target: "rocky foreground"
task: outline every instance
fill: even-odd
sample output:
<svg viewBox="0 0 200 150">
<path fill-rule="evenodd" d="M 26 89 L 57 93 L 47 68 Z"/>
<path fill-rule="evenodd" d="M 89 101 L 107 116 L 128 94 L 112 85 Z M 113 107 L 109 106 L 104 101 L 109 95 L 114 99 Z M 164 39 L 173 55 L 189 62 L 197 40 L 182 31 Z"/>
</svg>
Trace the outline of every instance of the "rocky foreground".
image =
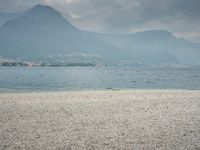
<svg viewBox="0 0 200 150">
<path fill-rule="evenodd" d="M 22 149 L 39 150 L 43 149 L 52 150 L 62 150 L 73 149 L 77 150 L 84 149 L 101 149 L 128 149 L 126 150 L 139 149 L 151 150 L 158 149 L 166 150 L 177 149 L 200 149 L 200 91 L 156 90 L 137 90 L 133 91 L 98 91 L 76 92 L 33 93 L 4 93 L 0 94 L 0 149 L 4 150 L 11 149 Z"/>
</svg>

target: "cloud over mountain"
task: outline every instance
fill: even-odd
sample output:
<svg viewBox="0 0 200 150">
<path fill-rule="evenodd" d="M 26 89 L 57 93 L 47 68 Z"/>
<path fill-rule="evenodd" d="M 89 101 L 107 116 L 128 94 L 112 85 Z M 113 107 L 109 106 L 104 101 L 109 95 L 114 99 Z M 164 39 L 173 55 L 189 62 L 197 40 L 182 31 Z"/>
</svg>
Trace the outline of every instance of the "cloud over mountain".
<svg viewBox="0 0 200 150">
<path fill-rule="evenodd" d="M 88 30 L 103 32 L 114 32 L 112 33 L 121 32 L 132 32 L 144 30 L 155 29 L 163 29 L 168 30 L 176 34 L 184 37 L 191 40 L 195 41 L 200 42 L 200 0 L 168 0 L 166 1 L 154 0 L 101 0 L 38 0 L 0 0 L 0 12 L 13 12 L 27 9 L 38 3 L 45 4 L 55 7 L 58 10 L 62 12 L 62 14 L 74 24 L 80 28 Z"/>
</svg>

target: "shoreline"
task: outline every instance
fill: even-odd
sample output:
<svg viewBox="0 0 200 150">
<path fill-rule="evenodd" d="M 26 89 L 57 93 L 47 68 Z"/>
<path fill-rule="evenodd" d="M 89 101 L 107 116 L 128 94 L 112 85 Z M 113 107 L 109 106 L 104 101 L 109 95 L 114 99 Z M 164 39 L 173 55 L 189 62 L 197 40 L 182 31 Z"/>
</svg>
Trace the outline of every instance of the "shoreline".
<svg viewBox="0 0 200 150">
<path fill-rule="evenodd" d="M 71 93 L 78 92 L 76 93 L 81 92 L 81 93 L 84 92 L 120 92 L 133 91 L 131 92 L 138 91 L 162 91 L 160 92 L 165 91 L 200 91 L 200 89 L 182 89 L 176 88 L 172 89 L 172 88 L 167 89 L 163 88 L 164 89 L 150 88 L 143 89 L 139 88 L 138 89 L 134 88 L 125 88 L 121 89 L 117 88 L 113 88 L 97 89 L 74 89 L 64 90 L 66 89 L 59 90 L 61 89 L 55 90 L 19 90 L 5 89 L 1 89 L 0 87 L 0 95 L 3 94 L 21 94 L 25 93 L 24 94 L 28 93 L 32 94 L 37 93 L 69 93 L 73 92 Z"/>
</svg>

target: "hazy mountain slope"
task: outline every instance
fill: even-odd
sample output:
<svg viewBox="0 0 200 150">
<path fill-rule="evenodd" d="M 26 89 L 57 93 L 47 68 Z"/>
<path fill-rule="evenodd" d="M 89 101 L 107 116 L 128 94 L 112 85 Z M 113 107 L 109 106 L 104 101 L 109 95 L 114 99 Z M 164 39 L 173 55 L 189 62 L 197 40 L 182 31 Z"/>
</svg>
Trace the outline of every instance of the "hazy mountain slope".
<svg viewBox="0 0 200 150">
<path fill-rule="evenodd" d="M 21 58 L 32 59 L 49 55 L 59 55 L 78 54 L 83 53 L 93 55 L 98 55 L 109 62 L 119 63 L 124 62 L 143 64 L 154 64 L 158 65 L 167 63 L 178 64 L 200 64 L 200 44 L 196 44 L 176 37 L 169 32 L 161 30 L 145 31 L 131 34 L 111 35 L 83 31 L 75 27 L 58 12 L 52 8 L 47 6 L 38 5 L 26 12 L 21 16 L 8 21 L 0 27 L 0 56 L 15 58 Z"/>
<path fill-rule="evenodd" d="M 124 49 L 129 56 L 134 56 L 137 60 L 147 64 L 150 63 L 156 64 L 165 63 L 170 63 L 191 64 L 200 64 L 200 44 L 196 43 L 193 43 L 184 39 L 175 37 L 173 34 L 167 31 L 161 30 L 153 30 L 149 31 L 145 31 L 131 34 L 111 35 L 106 35 L 100 34 L 102 35 L 95 34 L 100 37 L 106 41 L 122 49 Z"/>
<path fill-rule="evenodd" d="M 0 32 L 0 45 L 1 55 L 17 57 L 32 57 L 48 55 L 60 54 L 83 53 L 87 53 L 92 54 L 101 55 L 105 57 L 109 56 L 113 54 L 113 50 L 117 51 L 118 48 L 105 42 L 98 38 L 88 32 L 82 31 L 76 28 L 70 23 L 61 16 L 62 15 L 53 9 L 53 8 L 46 6 L 37 5 L 29 11 L 22 16 L 14 19 L 7 22 L 1 27 Z M 117 57 L 121 55 L 116 55 Z M 114 59 L 115 57 L 111 58 Z"/>
<path fill-rule="evenodd" d="M 17 17 L 21 16 L 22 14 L 22 12 L 18 13 L 0 13 L 0 25 L 2 25 L 8 21 Z"/>
</svg>

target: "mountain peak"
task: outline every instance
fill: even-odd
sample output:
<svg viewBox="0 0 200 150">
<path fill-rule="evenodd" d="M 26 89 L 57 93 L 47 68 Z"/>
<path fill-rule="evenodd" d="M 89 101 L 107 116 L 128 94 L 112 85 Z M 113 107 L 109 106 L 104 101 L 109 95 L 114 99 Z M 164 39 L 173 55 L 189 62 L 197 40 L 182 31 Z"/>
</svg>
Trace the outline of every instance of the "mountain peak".
<svg viewBox="0 0 200 150">
<path fill-rule="evenodd" d="M 21 16 L 8 21 L 2 26 L 3 28 L 12 31 L 10 30 L 15 30 L 15 31 L 19 30 L 23 31 L 42 30 L 61 30 L 61 28 L 64 30 L 70 29 L 75 30 L 77 30 L 71 23 L 62 16 L 60 12 L 49 6 L 39 4 L 35 6 L 26 12 Z"/>
<path fill-rule="evenodd" d="M 35 5 L 32 9 L 31 7 L 31 11 L 56 11 L 57 12 L 54 8 L 46 5 L 37 4 L 39 5 Z"/>
<path fill-rule="evenodd" d="M 30 9 L 27 13 L 27 15 L 32 15 L 30 16 L 34 15 L 33 16 L 37 15 L 48 16 L 53 16 L 51 17 L 56 16 L 61 16 L 61 15 L 58 11 L 51 7 L 50 6 L 38 4 L 39 5 L 37 5 Z"/>
<path fill-rule="evenodd" d="M 136 35 L 137 33 L 142 34 L 150 34 L 162 36 L 172 36 L 174 35 L 170 32 L 166 30 L 146 30 L 148 31 L 137 32 Z"/>
<path fill-rule="evenodd" d="M 176 38 L 171 32 L 164 30 L 148 30 L 146 31 L 138 32 L 133 35 L 135 35 L 141 38 L 148 40 L 152 40 L 156 38 L 156 40 L 159 39 L 167 39 L 165 38 L 170 39 L 176 39 Z"/>
<path fill-rule="evenodd" d="M 47 5 L 38 4 L 36 5 L 31 9 L 38 8 L 48 8 L 53 9 L 53 8 Z"/>
</svg>

